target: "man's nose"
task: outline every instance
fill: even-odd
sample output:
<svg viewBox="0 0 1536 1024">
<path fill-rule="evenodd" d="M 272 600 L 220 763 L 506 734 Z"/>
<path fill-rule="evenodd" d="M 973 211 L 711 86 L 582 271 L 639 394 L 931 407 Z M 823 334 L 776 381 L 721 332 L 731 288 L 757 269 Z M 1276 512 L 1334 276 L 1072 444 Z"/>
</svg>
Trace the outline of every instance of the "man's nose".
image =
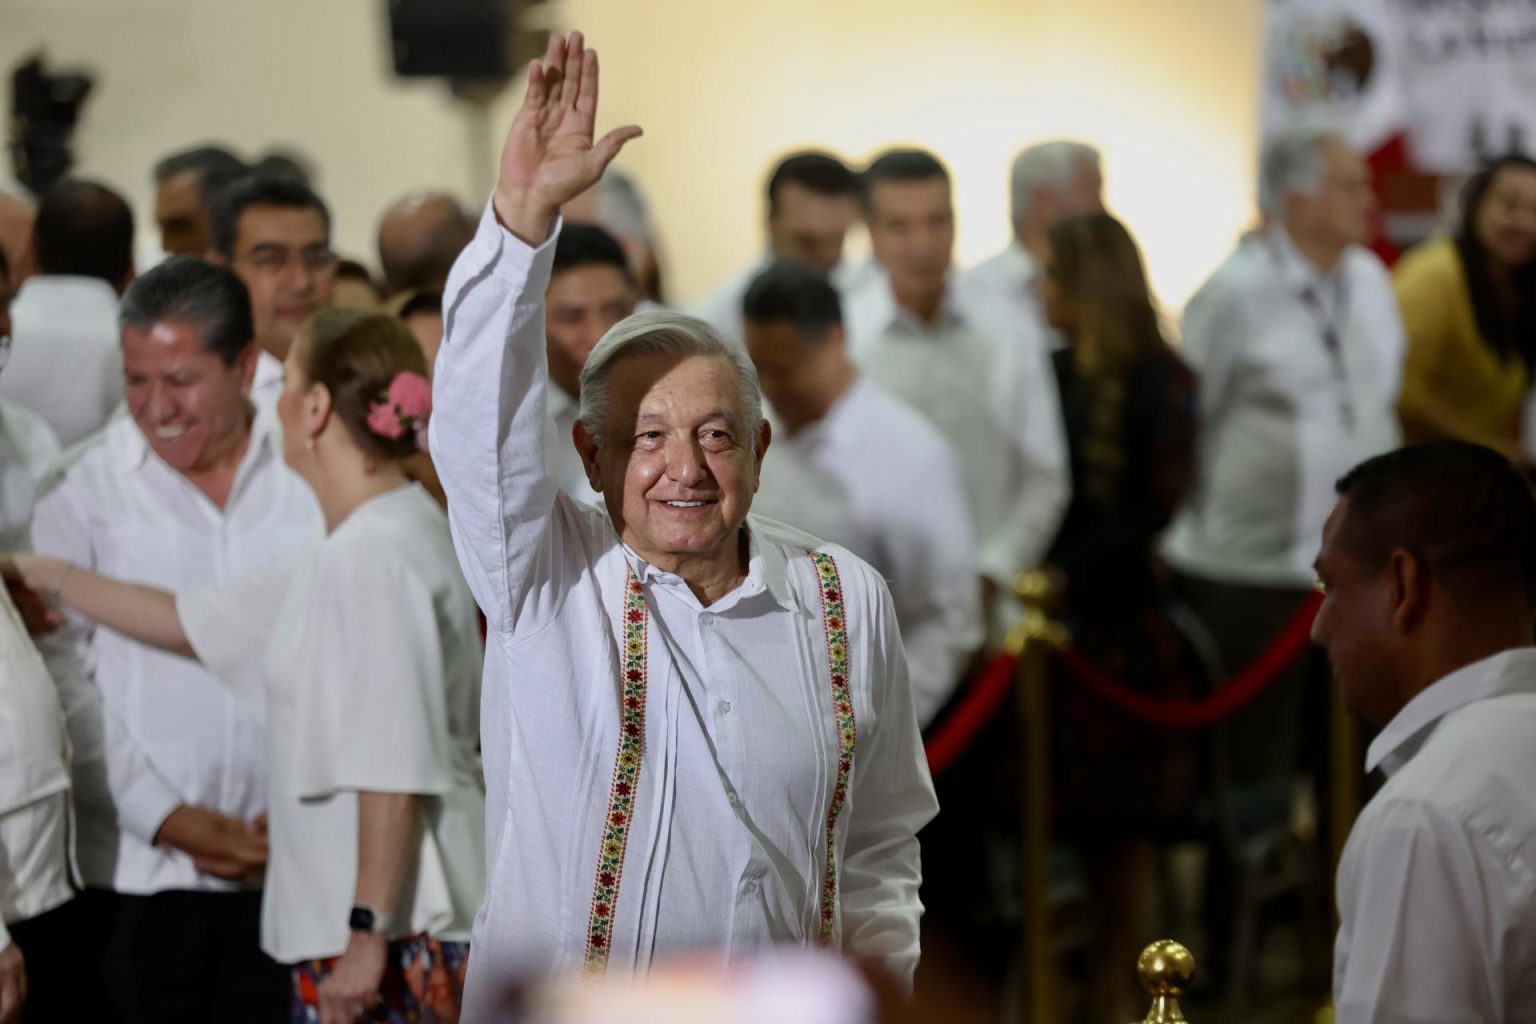
<svg viewBox="0 0 1536 1024">
<path fill-rule="evenodd" d="M 677 436 L 669 441 L 666 448 L 667 460 L 667 472 L 670 479 L 688 486 L 693 486 L 700 482 L 707 474 L 703 450 L 693 436 Z"/>
</svg>

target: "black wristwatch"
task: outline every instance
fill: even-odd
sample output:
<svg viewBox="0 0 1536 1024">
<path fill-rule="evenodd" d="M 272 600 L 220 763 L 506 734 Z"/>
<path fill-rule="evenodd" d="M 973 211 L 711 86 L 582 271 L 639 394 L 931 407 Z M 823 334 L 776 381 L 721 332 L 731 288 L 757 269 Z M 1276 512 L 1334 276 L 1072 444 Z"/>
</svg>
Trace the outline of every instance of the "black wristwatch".
<svg viewBox="0 0 1536 1024">
<path fill-rule="evenodd" d="M 383 912 L 370 907 L 359 905 L 352 907 L 349 918 L 349 927 L 351 931 L 369 934 L 382 935 L 386 934 L 392 923 L 391 916 Z"/>
</svg>

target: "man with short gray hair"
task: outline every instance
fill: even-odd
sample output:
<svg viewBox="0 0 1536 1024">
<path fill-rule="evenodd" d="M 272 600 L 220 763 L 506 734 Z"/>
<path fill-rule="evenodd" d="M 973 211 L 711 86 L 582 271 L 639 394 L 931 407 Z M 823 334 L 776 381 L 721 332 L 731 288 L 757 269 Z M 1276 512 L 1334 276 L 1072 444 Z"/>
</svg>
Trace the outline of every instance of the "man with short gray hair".
<svg viewBox="0 0 1536 1024">
<path fill-rule="evenodd" d="M 1297 131 L 1273 139 L 1262 155 L 1260 195 L 1267 228 L 1246 238 L 1192 299 L 1183 314 L 1181 355 L 1198 376 L 1199 443 L 1194 485 L 1169 531 L 1165 553 L 1179 575 L 1181 597 L 1209 628 L 1226 675 L 1239 672 L 1263 651 L 1311 593 L 1316 539 L 1334 502 L 1333 483 L 1352 466 L 1400 444 L 1395 408 L 1404 349 L 1404 333 L 1390 278 L 1379 260 L 1362 245 L 1371 235 L 1374 202 L 1367 166 L 1341 140 L 1325 132 Z M 1249 803 L 1273 805 L 1272 818 L 1283 822 L 1300 756 L 1307 666 L 1299 664 L 1219 732 L 1228 760 L 1222 770 L 1230 785 L 1255 796 Z M 1215 850 L 1208 907 L 1231 907 L 1229 851 Z M 1219 977 L 1232 921 L 1213 915 L 1214 976 Z"/>
<path fill-rule="evenodd" d="M 619 128 L 594 142 L 597 56 L 557 35 L 529 73 L 526 97 L 509 130 L 497 186 L 476 237 L 453 269 L 445 305 L 452 312 L 436 369 L 432 450 L 445 487 L 458 556 L 492 633 L 483 701 L 489 888 L 475 926 L 463 1020 L 504 1019 L 530 976 L 569 972 L 643 974 L 666 957 L 703 951 L 740 959 L 771 944 L 822 945 L 882 962 L 901 982 L 910 980 L 918 955 L 920 861 L 916 832 L 936 811 L 890 596 L 877 573 L 846 550 L 749 514 L 770 435 L 757 374 L 744 354 L 701 320 L 668 312 L 632 315 L 608 332 L 583 365 L 576 443 L 603 508 L 586 507 L 559 490 L 544 460 L 547 374 L 543 311 L 562 205 L 593 183 L 638 128 Z"/>
</svg>

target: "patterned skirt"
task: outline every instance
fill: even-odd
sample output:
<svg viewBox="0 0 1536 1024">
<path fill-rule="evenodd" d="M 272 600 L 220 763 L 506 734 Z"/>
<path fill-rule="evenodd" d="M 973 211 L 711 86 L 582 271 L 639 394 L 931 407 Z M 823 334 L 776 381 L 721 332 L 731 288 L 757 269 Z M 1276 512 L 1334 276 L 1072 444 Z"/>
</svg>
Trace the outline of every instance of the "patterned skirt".
<svg viewBox="0 0 1536 1024">
<path fill-rule="evenodd" d="M 380 988 L 381 1001 L 359 1020 L 373 1024 L 458 1024 L 469 951 L 469 943 L 444 941 L 418 936 L 389 943 L 385 972 Z M 292 1024 L 319 1024 L 319 983 L 331 973 L 336 958 L 301 963 L 292 968 L 293 988 Z"/>
</svg>

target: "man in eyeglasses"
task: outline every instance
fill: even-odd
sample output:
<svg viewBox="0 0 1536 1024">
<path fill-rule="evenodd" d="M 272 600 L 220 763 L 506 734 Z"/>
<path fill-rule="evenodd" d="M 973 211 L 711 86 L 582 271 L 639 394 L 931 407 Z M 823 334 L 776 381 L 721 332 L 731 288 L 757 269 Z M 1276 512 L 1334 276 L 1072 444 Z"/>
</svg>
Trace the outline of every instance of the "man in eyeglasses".
<svg viewBox="0 0 1536 1024">
<path fill-rule="evenodd" d="M 283 386 L 282 364 L 304 320 L 331 301 L 337 259 L 330 247 L 330 216 L 324 201 L 307 186 L 293 178 L 258 172 L 237 179 L 214 197 L 212 213 L 212 243 L 209 258 L 233 269 L 250 291 L 256 340 L 261 350 L 249 396 L 260 409 L 272 408 Z"/>
</svg>

